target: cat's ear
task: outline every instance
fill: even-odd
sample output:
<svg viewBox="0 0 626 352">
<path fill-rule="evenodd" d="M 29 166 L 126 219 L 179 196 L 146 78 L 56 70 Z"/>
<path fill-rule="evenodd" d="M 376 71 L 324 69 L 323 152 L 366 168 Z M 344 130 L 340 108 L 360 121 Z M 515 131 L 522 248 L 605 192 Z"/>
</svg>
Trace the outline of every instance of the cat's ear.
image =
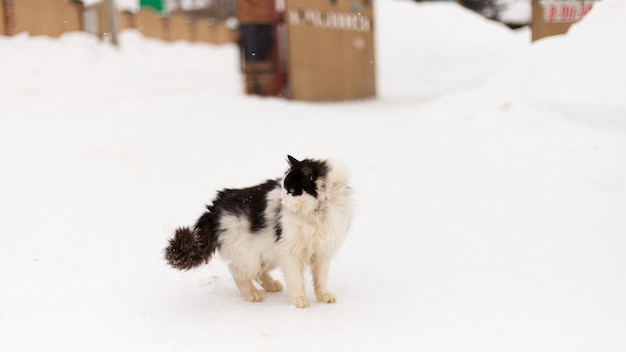
<svg viewBox="0 0 626 352">
<path fill-rule="evenodd" d="M 299 161 L 290 155 L 286 156 L 288 157 L 289 162 L 291 166 L 294 166 L 300 163 L 300 161 Z"/>
</svg>

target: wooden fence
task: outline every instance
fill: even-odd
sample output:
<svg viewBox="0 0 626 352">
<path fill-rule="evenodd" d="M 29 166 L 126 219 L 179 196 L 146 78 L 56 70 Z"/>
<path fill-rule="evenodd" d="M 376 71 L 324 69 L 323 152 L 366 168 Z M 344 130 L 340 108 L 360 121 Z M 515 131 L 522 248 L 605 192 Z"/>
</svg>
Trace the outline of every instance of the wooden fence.
<svg viewBox="0 0 626 352">
<path fill-rule="evenodd" d="M 77 31 L 81 31 L 81 16 L 80 7 L 74 4 L 61 0 L 34 1 L 32 0 L 18 0 L 14 1 L 15 11 L 15 27 L 16 33 L 23 32 L 28 32 L 32 35 L 48 35 L 53 37 L 57 37 L 66 32 Z"/>
<path fill-rule="evenodd" d="M 70 2 L 66 0 L 14 0 L 12 6 L 14 10 L 11 14 L 6 10 L 4 0 L 0 0 L 4 4 L 0 9 L 0 34 L 7 35 L 23 32 L 27 32 L 31 35 L 42 35 L 57 37 L 66 32 L 79 31 L 85 31 L 90 32 L 102 38 L 110 32 L 107 24 L 105 7 L 101 2 L 85 8 L 81 3 Z M 190 16 L 185 13 L 179 12 L 163 17 L 148 9 L 144 9 L 136 13 L 118 12 L 117 22 L 120 30 L 133 28 L 139 30 L 145 37 L 156 38 L 170 41 L 177 40 L 184 40 L 217 44 L 232 43 L 236 41 L 237 35 L 236 30 L 228 27 L 224 21 L 211 20 L 205 17 Z M 13 33 L 7 30 L 7 20 L 9 16 L 14 22 Z"/>
<path fill-rule="evenodd" d="M 6 27 L 5 20 L 6 4 L 1 0 L 0 1 L 0 35 L 7 35 L 5 27 Z"/>
<path fill-rule="evenodd" d="M 374 97 L 376 93 L 374 33 L 374 14 L 371 0 L 330 0 L 313 2 L 309 0 L 286 0 L 285 21 L 287 37 L 287 75 L 291 99 L 314 101 L 345 100 Z"/>
</svg>

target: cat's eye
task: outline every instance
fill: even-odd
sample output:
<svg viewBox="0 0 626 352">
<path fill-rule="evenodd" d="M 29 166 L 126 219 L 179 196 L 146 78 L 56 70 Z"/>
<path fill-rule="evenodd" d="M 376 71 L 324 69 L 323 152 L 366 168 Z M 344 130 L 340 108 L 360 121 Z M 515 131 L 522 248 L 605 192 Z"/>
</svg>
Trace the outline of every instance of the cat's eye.
<svg viewBox="0 0 626 352">
<path fill-rule="evenodd" d="M 295 189 L 293 188 L 289 188 L 289 192 L 287 193 L 294 193 L 295 191 Z"/>
</svg>

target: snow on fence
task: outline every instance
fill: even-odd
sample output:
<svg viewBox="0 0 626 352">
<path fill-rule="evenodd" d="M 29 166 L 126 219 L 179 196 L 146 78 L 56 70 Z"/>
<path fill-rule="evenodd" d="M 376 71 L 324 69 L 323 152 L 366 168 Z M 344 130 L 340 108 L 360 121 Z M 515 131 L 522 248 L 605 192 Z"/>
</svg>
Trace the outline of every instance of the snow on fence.
<svg viewBox="0 0 626 352">
<path fill-rule="evenodd" d="M 42 35 L 57 37 L 66 32 L 77 31 L 86 31 L 103 38 L 110 32 L 107 25 L 105 8 L 102 2 L 89 6 L 85 6 L 79 1 L 55 0 L 0 0 L 3 4 L 0 8 L 0 35 L 11 35 L 22 32 L 27 32 L 31 35 Z M 191 16 L 183 12 L 175 12 L 163 17 L 147 8 L 136 13 L 126 12 L 118 12 L 117 22 L 121 30 L 133 28 L 141 32 L 144 36 L 166 40 L 184 40 L 219 44 L 235 42 L 237 35 L 235 30 L 228 27 L 224 20 L 217 20 L 200 16 Z"/>
</svg>

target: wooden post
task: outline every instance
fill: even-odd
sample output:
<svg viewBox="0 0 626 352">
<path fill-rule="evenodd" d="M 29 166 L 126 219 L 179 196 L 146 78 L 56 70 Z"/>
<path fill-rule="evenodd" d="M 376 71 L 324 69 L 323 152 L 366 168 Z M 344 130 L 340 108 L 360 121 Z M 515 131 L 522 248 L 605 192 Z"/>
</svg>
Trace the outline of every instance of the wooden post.
<svg viewBox="0 0 626 352">
<path fill-rule="evenodd" d="M 14 0 L 0 0 L 2 3 L 2 19 L 0 20 L 3 24 L 2 33 L 8 36 L 12 36 L 16 34 L 15 17 L 14 4 Z"/>
<path fill-rule="evenodd" d="M 117 11 L 114 4 L 114 0 L 105 0 L 106 9 L 107 25 L 110 35 L 111 39 L 111 43 L 115 46 L 119 46 L 118 37 L 118 30 Z"/>
<path fill-rule="evenodd" d="M 241 66 L 244 73 L 245 84 L 247 93 L 268 96 L 281 94 L 282 88 L 280 81 L 277 77 L 278 63 L 278 41 L 276 35 L 277 16 L 275 0 L 237 0 L 237 15 L 239 23 L 239 41 L 241 52 Z"/>
</svg>

